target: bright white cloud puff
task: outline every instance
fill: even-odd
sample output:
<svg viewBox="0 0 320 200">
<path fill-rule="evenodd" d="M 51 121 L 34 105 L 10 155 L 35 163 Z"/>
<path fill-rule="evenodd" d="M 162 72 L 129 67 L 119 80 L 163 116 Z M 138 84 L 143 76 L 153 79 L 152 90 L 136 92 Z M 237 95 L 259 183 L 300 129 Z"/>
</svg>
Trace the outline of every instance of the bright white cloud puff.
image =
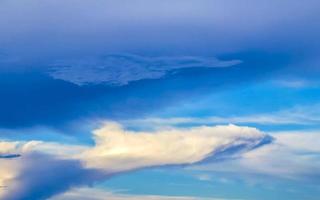
<svg viewBox="0 0 320 200">
<path fill-rule="evenodd" d="M 83 153 L 83 158 L 89 167 L 104 169 L 110 171 L 124 171 L 143 167 L 167 165 L 190 164 L 198 162 L 210 157 L 216 156 L 236 147 L 243 147 L 239 151 L 251 149 L 265 141 L 267 136 L 255 128 L 241 127 L 233 125 L 223 126 L 203 126 L 186 129 L 172 129 L 148 133 L 149 132 L 134 132 L 124 130 L 119 124 L 113 123 L 109 123 L 100 129 L 94 131 L 96 146 Z"/>
</svg>

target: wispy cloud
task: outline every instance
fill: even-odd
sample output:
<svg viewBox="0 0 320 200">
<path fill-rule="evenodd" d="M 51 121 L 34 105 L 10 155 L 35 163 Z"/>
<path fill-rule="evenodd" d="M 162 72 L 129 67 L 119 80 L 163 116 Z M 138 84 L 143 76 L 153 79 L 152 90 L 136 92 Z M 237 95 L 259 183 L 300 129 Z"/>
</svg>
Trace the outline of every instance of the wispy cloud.
<svg viewBox="0 0 320 200">
<path fill-rule="evenodd" d="M 259 174 L 295 180 L 301 180 L 314 182 L 314 181 L 318 182 L 320 174 L 320 149 L 318 143 L 320 136 L 319 130 L 314 132 L 278 132 L 271 135 L 276 139 L 273 143 L 243 154 L 240 159 L 232 160 L 226 160 L 225 162 L 205 164 L 201 166 L 191 167 L 189 168 L 202 171 L 231 172 L 249 174 Z"/>
<path fill-rule="evenodd" d="M 305 80 L 301 79 L 285 80 L 285 79 L 283 80 L 274 80 L 273 83 L 277 86 L 290 88 L 294 88 L 297 89 L 309 87 L 315 84 L 310 81 Z"/>
<path fill-rule="evenodd" d="M 129 54 L 120 54 L 116 55 L 109 55 L 99 58 L 93 58 L 61 61 L 54 64 L 49 71 L 49 73 L 53 78 L 60 79 L 74 83 L 78 85 L 91 84 L 97 84 L 102 83 L 112 85 L 125 85 L 131 82 L 146 79 L 157 79 L 164 76 L 171 71 L 188 68 L 204 68 L 227 67 L 238 64 L 242 61 L 237 60 L 223 61 L 213 57 L 178 56 L 172 57 L 148 57 Z"/>
<path fill-rule="evenodd" d="M 101 190 L 103 189 L 85 188 L 77 188 L 79 189 L 74 189 L 63 194 L 52 198 L 49 200 L 79 200 L 77 199 L 86 200 L 241 200 L 239 199 L 232 199 L 210 198 L 196 197 L 180 196 L 176 196 L 144 195 L 137 195 L 127 194 L 115 193 L 111 191 Z"/>
<path fill-rule="evenodd" d="M 167 127 L 185 124 L 199 125 L 218 124 L 230 124 L 228 123 L 237 124 L 249 124 L 278 125 L 284 125 L 288 124 L 299 125 L 316 125 L 320 123 L 320 116 L 319 103 L 314 105 L 302 106 L 297 106 L 283 110 L 275 112 L 265 113 L 259 113 L 250 115 L 226 116 L 221 117 L 221 116 L 195 117 L 170 117 L 168 118 L 150 117 L 143 119 L 123 120 L 123 123 L 129 126 L 145 126 L 146 128 L 155 127 Z"/>
</svg>

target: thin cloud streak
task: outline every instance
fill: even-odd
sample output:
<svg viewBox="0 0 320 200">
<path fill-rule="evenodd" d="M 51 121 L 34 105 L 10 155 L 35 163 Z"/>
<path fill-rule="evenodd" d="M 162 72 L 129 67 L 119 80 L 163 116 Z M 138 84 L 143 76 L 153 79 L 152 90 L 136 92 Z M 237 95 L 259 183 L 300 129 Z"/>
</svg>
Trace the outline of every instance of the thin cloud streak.
<svg viewBox="0 0 320 200">
<path fill-rule="evenodd" d="M 83 200 L 242 200 L 240 199 L 235 199 L 215 198 L 211 198 L 180 196 L 171 196 L 149 195 L 139 195 L 127 194 L 115 193 L 111 191 L 107 191 L 102 189 L 88 188 L 77 188 L 57 196 L 49 199 L 50 200 L 76 200 L 80 199 Z"/>
<path fill-rule="evenodd" d="M 304 106 L 298 106 L 284 110 L 276 112 L 270 113 L 260 113 L 252 115 L 235 116 L 225 117 L 214 116 L 204 117 L 172 117 L 167 118 L 151 117 L 143 119 L 129 120 L 123 120 L 122 123 L 128 126 L 138 126 L 143 127 L 144 124 L 146 128 L 153 127 L 167 127 L 186 124 L 198 125 L 209 124 L 247 124 L 245 123 L 268 125 L 316 125 L 320 123 L 320 114 L 319 106 L 317 103 L 316 105 Z"/>
<path fill-rule="evenodd" d="M 204 171 L 236 173 L 245 174 L 257 174 L 297 181 L 304 181 L 308 183 L 319 183 L 320 171 L 320 149 L 318 145 L 318 142 L 320 138 L 320 131 L 316 131 L 312 132 L 277 132 L 271 135 L 275 138 L 273 143 L 245 153 L 239 158 L 235 160 L 228 160 L 218 163 L 212 163 L 188 167 L 188 169 L 195 170 Z"/>
</svg>

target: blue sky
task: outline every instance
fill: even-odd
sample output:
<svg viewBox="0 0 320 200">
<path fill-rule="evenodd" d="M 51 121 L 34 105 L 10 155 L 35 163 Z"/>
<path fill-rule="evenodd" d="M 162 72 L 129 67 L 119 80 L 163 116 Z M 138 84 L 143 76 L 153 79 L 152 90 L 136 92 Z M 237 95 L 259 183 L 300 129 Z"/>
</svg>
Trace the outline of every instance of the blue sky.
<svg viewBox="0 0 320 200">
<path fill-rule="evenodd" d="M 258 200 L 293 199 L 316 200 L 320 194 L 320 144 L 320 74 L 319 43 L 320 27 L 319 2 L 315 0 L 301 1 L 276 1 L 168 0 L 161 1 L 133 0 L 90 0 L 51 1 L 47 0 L 1 0 L 0 8 L 0 198 L 8 200 L 37 199 L 64 200 L 76 199 L 87 200 L 176 200 Z"/>
</svg>

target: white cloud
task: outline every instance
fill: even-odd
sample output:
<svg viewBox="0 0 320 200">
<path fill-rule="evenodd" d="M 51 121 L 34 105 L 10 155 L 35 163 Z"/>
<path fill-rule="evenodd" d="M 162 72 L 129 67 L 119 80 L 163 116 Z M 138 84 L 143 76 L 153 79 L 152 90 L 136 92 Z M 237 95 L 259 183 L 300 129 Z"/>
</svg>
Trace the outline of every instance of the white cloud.
<svg viewBox="0 0 320 200">
<path fill-rule="evenodd" d="M 136 132 L 124 130 L 119 124 L 113 123 L 109 123 L 100 129 L 94 131 L 96 146 L 87 151 L 82 155 L 88 167 L 99 168 L 111 171 L 124 171 L 143 167 L 167 165 L 188 164 L 195 163 L 208 158 L 213 157 L 226 152 L 230 149 L 237 147 L 243 147 L 238 151 L 251 149 L 261 143 L 267 136 L 255 128 L 241 127 L 233 125 L 223 126 L 204 126 L 186 129 L 178 129 L 162 130 L 154 132 Z"/>
<path fill-rule="evenodd" d="M 115 194 L 111 192 L 107 192 L 107 191 L 101 189 L 81 188 L 79 189 L 75 189 L 53 198 L 50 200 L 74 200 L 78 199 L 87 200 L 135 200 L 195 200 L 195 198 L 179 197 L 160 196 L 142 195 L 133 195 Z"/>
<path fill-rule="evenodd" d="M 61 143 L 37 141 L 4 141 L 0 142 L 0 153 L 13 154 L 20 154 L 41 153 L 50 154 L 63 159 L 77 159 L 85 163 L 87 167 L 94 168 L 103 169 L 110 172 L 123 171 L 144 167 L 164 165 L 192 164 L 208 158 L 214 157 L 226 152 L 235 147 L 242 147 L 235 153 L 241 153 L 251 149 L 264 142 L 269 136 L 254 128 L 231 125 L 223 126 L 203 126 L 187 128 L 177 128 L 161 129 L 151 132 L 142 132 L 125 130 L 120 124 L 112 122 L 107 122 L 100 128 L 93 131 L 95 146 L 69 145 Z"/>
<path fill-rule="evenodd" d="M 16 163 L 18 161 L 11 159 L 13 160 L 5 159 L 0 159 L 0 186 L 5 188 L 7 187 L 6 182 L 14 178 L 17 174 L 18 169 L 16 168 L 18 167 Z M 1 190 L 0 188 L 0 197 L 3 192 L 2 188 Z"/>
<path fill-rule="evenodd" d="M 123 123 L 129 126 L 145 126 L 145 128 L 160 127 L 168 127 L 180 125 L 189 123 L 194 125 L 213 124 L 229 123 L 236 124 L 242 124 L 249 123 L 253 124 L 274 125 L 283 125 L 287 124 L 304 125 L 316 125 L 320 123 L 320 107 L 318 103 L 313 105 L 303 106 L 295 106 L 291 108 L 274 112 L 266 113 L 259 113 L 250 115 L 236 116 L 230 116 L 222 117 L 218 116 L 198 117 L 183 117 L 161 118 L 153 118 L 151 117 L 143 119 L 124 120 Z"/>
<path fill-rule="evenodd" d="M 271 135 L 276 139 L 272 144 L 244 153 L 240 159 L 234 160 L 228 160 L 223 162 L 200 165 L 189 168 L 191 169 L 203 171 L 232 172 L 240 173 L 259 174 L 270 175 L 283 178 L 299 180 L 313 180 L 313 178 L 317 179 L 320 175 L 320 150 L 319 146 L 320 134 L 319 132 L 286 132 L 282 133 L 275 133 Z"/>
<path fill-rule="evenodd" d="M 18 153 L 23 156 L 15 159 L 0 159 L 0 185 L 9 186 L 4 190 L 0 190 L 0 196 L 6 199 L 28 199 L 32 198 L 41 199 L 45 199 L 60 193 L 62 193 L 73 187 L 91 184 L 97 181 L 104 180 L 117 173 L 146 167 L 167 165 L 192 164 L 208 159 L 217 158 L 222 155 L 226 158 L 248 151 L 266 142 L 267 135 L 254 128 L 231 125 L 225 126 L 204 126 L 185 129 L 181 129 L 173 128 L 169 130 L 160 130 L 153 132 L 137 132 L 124 130 L 120 124 L 108 122 L 102 127 L 94 131 L 95 140 L 96 144 L 92 147 L 75 145 L 68 145 L 61 143 L 50 143 L 38 141 L 17 141 L 13 142 L 7 141 L 0 142 L 2 152 L 7 153 Z M 43 173 L 50 173 L 50 176 L 39 176 L 39 170 Z M 39 192 L 40 187 L 46 187 L 46 192 Z"/>
<path fill-rule="evenodd" d="M 7 159 L 5 158 L 10 158 L 19 157 L 20 155 L 21 154 L 27 152 L 35 146 L 42 142 L 34 141 L 25 142 L 17 141 L 12 142 L 6 141 L 0 141 L 0 158 Z"/>
<path fill-rule="evenodd" d="M 164 76 L 171 71 L 180 69 L 201 67 L 203 68 L 226 67 L 239 64 L 240 60 L 222 61 L 215 58 L 185 56 L 175 57 L 148 57 L 126 54 L 122 54 L 118 55 L 109 55 L 102 58 L 91 58 L 80 60 L 67 60 L 58 62 L 53 65 L 49 71 L 49 73 L 53 78 L 60 79 L 74 83 L 78 85 L 93 84 L 97 84 L 101 83 L 120 86 L 128 84 L 129 82 L 146 79 L 157 79 Z"/>
<path fill-rule="evenodd" d="M 296 79 L 298 80 L 274 80 L 273 83 L 277 86 L 290 88 L 294 88 L 296 89 L 309 87 L 313 85 L 312 82 L 306 80 L 300 79 Z"/>
<path fill-rule="evenodd" d="M 256 145 L 266 136 L 255 128 L 232 126 L 206 126 L 183 129 L 160 130 L 149 133 L 124 130 L 119 124 L 109 123 L 94 131 L 96 144 L 92 147 L 64 146 L 58 151 L 60 144 L 35 142 L 18 144 L 14 142 L 6 145 L 9 153 L 15 153 L 13 146 L 24 147 L 16 150 L 24 154 L 21 158 L 8 160 L 4 159 L 0 160 L 0 185 L 10 187 L 19 180 L 15 178 L 21 173 L 25 164 L 32 165 L 33 161 L 26 160 L 28 154 L 34 152 L 45 152 L 66 159 L 77 159 L 84 163 L 87 169 L 101 170 L 109 173 L 118 172 L 144 167 L 175 164 L 194 164 L 186 168 L 199 171 L 203 174 L 198 178 L 209 181 L 210 172 L 230 172 L 240 174 L 260 174 L 298 180 L 307 180 L 319 177 L 320 153 L 318 142 L 320 138 L 320 134 L 316 131 L 308 133 L 294 132 L 279 132 L 271 134 L 275 139 L 274 143 L 245 152 L 241 151 L 241 157 L 237 159 L 226 159 L 219 162 L 195 164 L 209 157 L 216 158 L 221 150 L 232 150 L 235 145 L 245 144 L 247 150 Z M 115 199 L 131 199 L 156 198 L 153 196 L 135 196 L 117 195 L 109 193 Z M 59 200 L 77 198 L 79 194 L 76 189 L 57 197 Z M 88 197 L 92 191 L 85 191 Z M 233 156 L 229 154 L 229 158 Z M 63 173 L 63 169 L 59 173 Z"/>
<path fill-rule="evenodd" d="M 16 150 L 17 146 L 20 143 L 16 142 L 8 142 L 0 141 L 0 154 L 6 154 L 10 153 L 15 150 Z"/>
<path fill-rule="evenodd" d="M 312 123 L 309 121 L 304 121 L 293 116 L 283 115 L 278 113 L 272 114 L 267 113 L 265 114 L 258 114 L 254 115 L 242 116 L 232 117 L 234 116 L 226 117 L 215 116 L 203 117 L 185 117 L 163 118 L 150 118 L 124 121 L 122 122 L 130 126 L 135 125 L 140 125 L 145 124 L 146 128 L 156 127 L 160 127 L 167 126 L 167 127 L 190 123 L 193 124 L 212 124 L 227 123 L 240 124 L 245 123 L 268 124 L 299 124 Z"/>
<path fill-rule="evenodd" d="M 20 157 L 15 159 L 4 159 L 1 164 L 0 169 L 0 173 L 4 172 L 5 176 L 0 178 L 2 184 L 6 186 L 4 190 L 0 191 L 0 199 L 12 200 L 23 199 L 46 199 L 59 193 L 63 193 L 73 187 L 81 185 L 90 185 L 97 181 L 106 179 L 108 175 L 101 173 L 97 170 L 85 169 L 79 160 L 71 159 L 63 159 L 55 157 L 54 155 L 33 152 L 31 153 L 27 153 Z"/>
<path fill-rule="evenodd" d="M 320 166 L 320 149 L 318 143 L 320 139 L 320 133 L 300 133 L 295 132 L 293 133 L 275 134 L 274 136 L 277 142 L 269 146 L 266 146 L 256 150 L 249 153 L 244 154 L 244 158 L 241 162 L 243 166 L 249 168 L 258 172 L 265 173 L 288 178 L 311 178 L 314 176 L 319 176 Z"/>
<path fill-rule="evenodd" d="M 100 189 L 88 188 L 77 188 L 79 189 L 74 189 L 56 197 L 55 197 L 48 200 L 79 200 L 77 199 L 86 200 L 227 200 L 228 199 L 209 198 L 192 197 L 182 196 L 170 196 L 148 195 L 135 195 L 123 194 L 115 193 L 108 191 Z"/>
<path fill-rule="evenodd" d="M 56 157 L 65 158 L 74 158 L 80 152 L 82 152 L 88 149 L 90 147 L 79 145 L 70 145 L 53 142 L 46 142 L 34 140 L 30 140 L 32 141 L 0 141 L 0 155 L 26 154 L 34 152 L 42 153 L 51 154 L 55 155 Z"/>
<path fill-rule="evenodd" d="M 211 181 L 212 179 L 212 177 L 210 175 L 206 174 L 200 174 L 196 176 L 197 179 L 201 181 Z"/>
</svg>

